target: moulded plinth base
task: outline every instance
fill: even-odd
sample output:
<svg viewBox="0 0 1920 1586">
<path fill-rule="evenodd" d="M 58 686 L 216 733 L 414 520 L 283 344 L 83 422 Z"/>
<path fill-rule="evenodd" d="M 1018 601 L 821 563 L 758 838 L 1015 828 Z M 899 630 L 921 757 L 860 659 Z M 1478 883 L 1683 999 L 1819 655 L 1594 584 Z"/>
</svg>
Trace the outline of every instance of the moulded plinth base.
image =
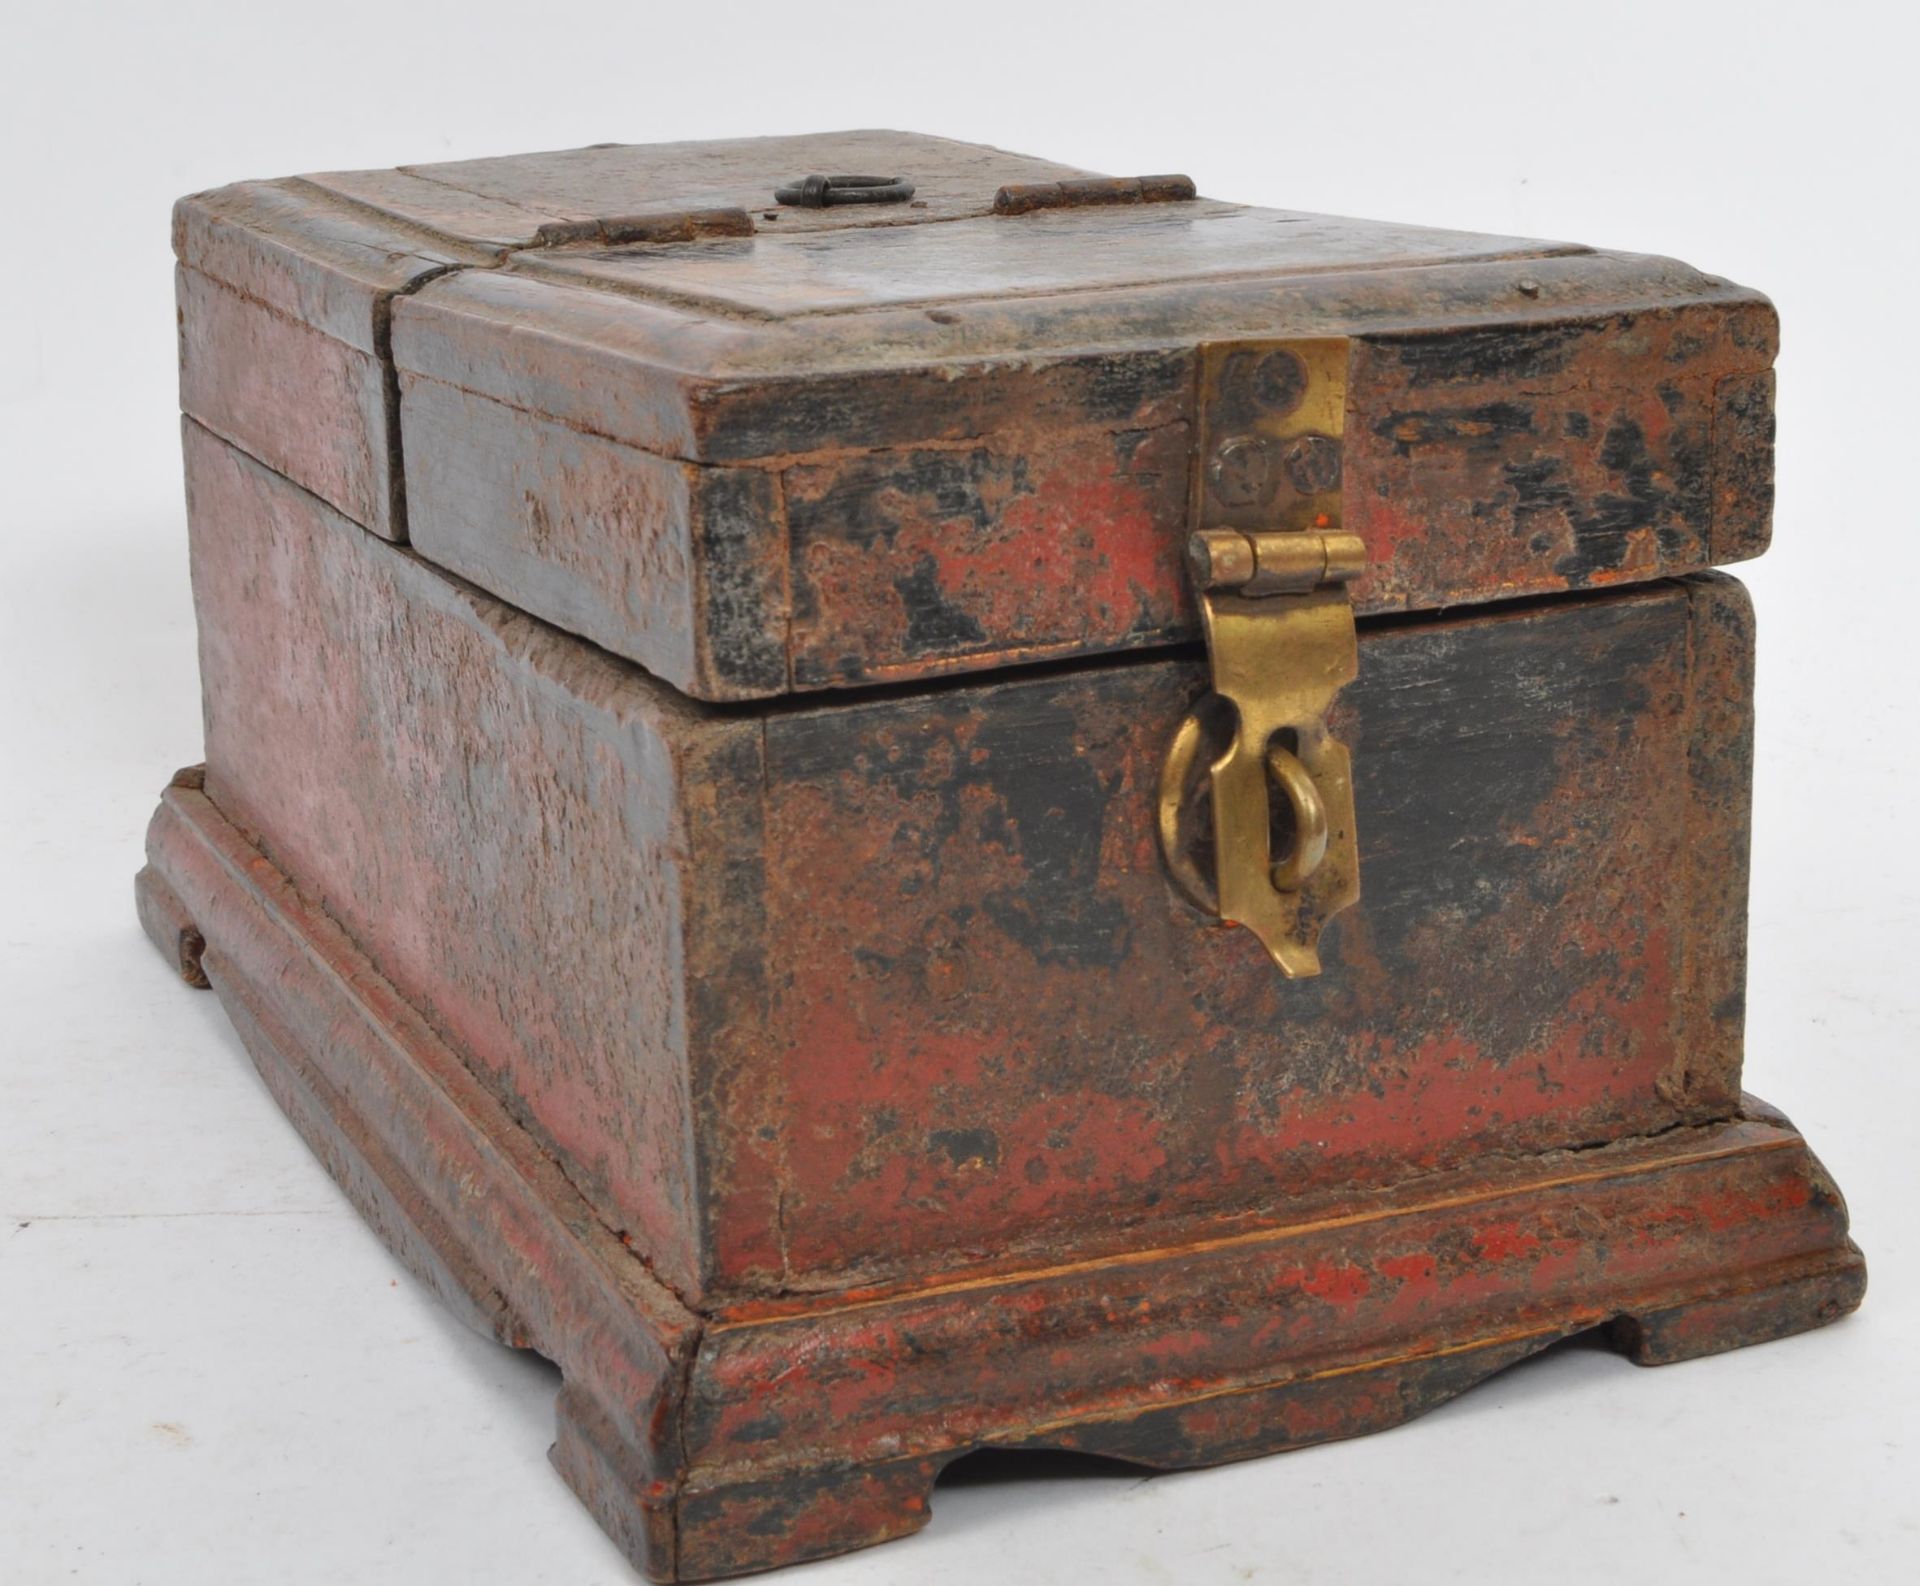
<svg viewBox="0 0 1920 1586">
<path fill-rule="evenodd" d="M 1076 1449 L 1166 1468 L 1223 1462 L 1394 1426 L 1566 1335 L 1602 1325 L 1634 1361 L 1660 1364 L 1788 1335 L 1836 1319 L 1859 1304 L 1866 1278 L 1838 1193 L 1791 1125 L 1756 1102 L 1723 1123 L 1466 1170 L 1317 1205 L 1286 1224 L 1233 1223 L 1219 1237 L 1024 1270 L 982 1269 L 916 1285 L 733 1305 L 704 1315 L 680 1301 L 596 1218 L 563 1173 L 344 935 L 227 822 L 187 771 L 164 794 L 135 891 L 144 927 L 188 983 L 216 990 L 275 1097 L 357 1206 L 395 1251 L 473 1327 L 552 1358 L 564 1373 L 553 1462 L 628 1556 L 659 1581 L 716 1578 L 823 1556 L 906 1534 L 926 1523 L 933 1482 L 946 1462 L 982 1446 Z"/>
</svg>

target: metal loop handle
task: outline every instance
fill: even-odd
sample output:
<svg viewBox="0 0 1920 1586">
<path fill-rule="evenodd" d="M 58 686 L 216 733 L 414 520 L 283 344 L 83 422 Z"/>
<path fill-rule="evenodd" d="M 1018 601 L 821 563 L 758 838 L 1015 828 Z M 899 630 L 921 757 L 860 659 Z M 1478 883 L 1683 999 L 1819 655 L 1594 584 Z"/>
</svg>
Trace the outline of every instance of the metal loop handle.
<svg viewBox="0 0 1920 1586">
<path fill-rule="evenodd" d="M 1298 892 L 1324 861 L 1330 840 L 1326 804 L 1306 767 L 1296 756 L 1274 743 L 1266 749 L 1266 764 L 1270 786 L 1277 785 L 1291 803 L 1294 820 L 1294 839 L 1289 855 L 1271 865 L 1271 883 L 1278 893 Z"/>
<path fill-rule="evenodd" d="M 1158 834 L 1162 853 L 1171 877 L 1190 901 L 1208 913 L 1218 913 L 1217 889 L 1196 863 L 1188 845 L 1182 841 L 1181 824 L 1188 797 L 1188 789 L 1202 745 L 1203 729 L 1199 715 L 1190 713 L 1180 722 L 1163 763 L 1157 802 Z"/>
<path fill-rule="evenodd" d="M 796 183 L 776 188 L 774 198 L 781 205 L 815 208 L 855 204 L 882 204 L 903 202 L 913 197 L 913 184 L 897 177 L 852 175 L 810 175 Z"/>
<path fill-rule="evenodd" d="M 1209 912 L 1218 912 L 1218 891 L 1212 880 L 1203 873 L 1182 836 L 1181 826 L 1205 733 L 1200 716 L 1189 712 L 1176 731 L 1163 764 L 1157 803 L 1158 837 L 1171 878 L 1192 901 Z M 1324 798 L 1303 761 L 1276 742 L 1269 742 L 1264 755 L 1270 796 L 1275 788 L 1287 800 L 1292 813 L 1294 834 L 1288 854 L 1270 864 L 1270 883 L 1278 893 L 1298 892 L 1319 868 L 1327 855 L 1330 837 L 1329 818 Z"/>
</svg>

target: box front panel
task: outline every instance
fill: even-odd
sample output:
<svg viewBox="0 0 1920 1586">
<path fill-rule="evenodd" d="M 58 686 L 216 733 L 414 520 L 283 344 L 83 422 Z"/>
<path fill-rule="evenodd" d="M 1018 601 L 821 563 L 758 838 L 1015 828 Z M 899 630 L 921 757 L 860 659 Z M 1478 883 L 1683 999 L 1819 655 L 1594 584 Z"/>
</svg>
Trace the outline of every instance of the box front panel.
<svg viewBox="0 0 1920 1586">
<path fill-rule="evenodd" d="M 991 671 L 1011 664 L 1153 648 L 1198 636 L 1184 568 L 1194 438 L 1194 367 L 1172 308 L 1109 327 L 1118 348 L 982 359 L 973 344 L 1043 329 L 1045 312 L 1026 301 L 957 300 L 936 328 L 957 339 L 912 362 L 893 345 L 907 330 L 847 313 L 784 328 L 794 341 L 759 349 L 757 365 L 835 354 L 857 367 L 771 378 L 757 368 L 714 382 L 653 367 L 692 355 L 662 323 L 665 308 L 507 273 L 469 273 L 432 283 L 395 310 L 409 520 L 428 559 L 706 699 L 733 700 Z M 1346 525 L 1367 544 L 1367 566 L 1352 588 L 1358 611 L 1380 614 L 1628 586 L 1741 560 L 1763 550 L 1770 526 L 1773 309 L 1730 288 L 1712 301 L 1644 302 L 1654 289 L 1611 260 L 1547 259 L 1488 266 L 1295 279 L 1219 323 L 1271 336 L 1353 335 L 1344 449 Z M 1562 314 L 1514 311 L 1520 271 L 1540 274 Z M 686 550 L 689 520 L 727 521 L 748 500 L 744 529 Z M 698 435 L 658 434 L 658 413 L 682 401 L 700 418 Z M 696 567 L 728 598 L 686 601 L 682 587 Z M 659 477 L 683 479 L 686 503 L 662 497 Z M 678 459 L 701 449 L 722 453 L 691 467 Z"/>
<path fill-rule="evenodd" d="M 1007 1254 L 1058 1255 L 1113 1239 L 1168 1241 L 1222 1218 L 1257 1216 L 1343 1185 L 1396 1182 L 1489 1153 L 1567 1149 L 1730 1113 L 1738 1092 L 1751 634 L 1739 585 L 1713 577 L 1499 613 L 1363 630 L 1360 672 L 1331 725 L 1354 751 L 1363 900 L 1331 926 L 1320 978 L 1284 981 L 1251 935 L 1200 915 L 1169 884 L 1154 840 L 1154 785 L 1171 730 L 1206 685 L 1196 662 L 1138 662 L 771 716 L 766 729 L 764 1029 L 731 1031 L 695 1065 L 713 1240 L 723 1288 L 826 1286 Z"/>
</svg>

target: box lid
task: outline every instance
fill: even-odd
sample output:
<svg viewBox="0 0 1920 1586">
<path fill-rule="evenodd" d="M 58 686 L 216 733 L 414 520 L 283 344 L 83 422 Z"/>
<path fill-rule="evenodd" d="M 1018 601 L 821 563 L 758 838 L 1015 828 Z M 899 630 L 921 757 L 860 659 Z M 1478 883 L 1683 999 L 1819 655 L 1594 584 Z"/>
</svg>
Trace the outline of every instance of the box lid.
<svg viewBox="0 0 1920 1586">
<path fill-rule="evenodd" d="M 1348 337 L 1344 473 L 1345 526 L 1365 541 L 1368 569 L 1352 590 L 1363 615 L 1544 594 L 1686 573 L 1763 549 L 1770 517 L 1773 312 L 1764 298 L 1668 260 L 1520 239 L 1253 208 L 1187 197 L 1175 182 L 1103 183 L 1074 168 L 913 134 L 869 132 L 724 143 L 623 147 L 312 177 L 278 187 L 340 226 L 391 236 L 385 275 L 369 287 L 367 346 L 391 367 L 405 532 L 421 555 L 709 700 L 743 699 L 1181 642 L 1198 634 L 1184 569 L 1200 346 L 1237 339 Z M 775 187 L 843 170 L 905 180 L 915 191 L 899 203 L 804 209 L 774 202 Z"/>
</svg>

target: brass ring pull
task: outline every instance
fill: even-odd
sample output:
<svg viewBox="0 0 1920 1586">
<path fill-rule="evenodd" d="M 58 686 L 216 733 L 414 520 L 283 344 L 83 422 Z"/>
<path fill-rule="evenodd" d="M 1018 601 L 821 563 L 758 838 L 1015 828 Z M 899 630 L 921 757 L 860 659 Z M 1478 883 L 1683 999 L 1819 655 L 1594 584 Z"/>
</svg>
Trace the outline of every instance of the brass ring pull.
<svg viewBox="0 0 1920 1586">
<path fill-rule="evenodd" d="M 1180 722 L 1162 766 L 1157 805 L 1158 832 L 1161 850 L 1172 879 L 1195 905 L 1210 913 L 1218 913 L 1217 889 L 1196 863 L 1189 845 L 1182 841 L 1181 820 L 1204 734 L 1199 716 L 1190 713 Z"/>
<path fill-rule="evenodd" d="M 809 175 L 798 181 L 775 189 L 774 198 L 781 205 L 812 208 L 838 206 L 900 203 L 911 199 L 915 190 L 913 184 L 900 177 L 861 175 Z"/>
<path fill-rule="evenodd" d="M 1157 805 L 1159 843 L 1172 878 L 1191 901 L 1209 912 L 1218 912 L 1218 889 L 1195 860 L 1192 845 L 1183 840 L 1181 826 L 1205 733 L 1199 715 L 1190 713 L 1181 721 L 1163 763 Z M 1298 892 L 1320 867 L 1328 851 L 1330 831 L 1326 804 L 1309 771 L 1299 758 L 1273 741 L 1264 752 L 1270 795 L 1276 788 L 1290 806 L 1294 836 L 1287 855 L 1271 863 L 1270 880 L 1276 892 Z"/>
<path fill-rule="evenodd" d="M 1276 891 L 1287 893 L 1299 891 L 1319 867 L 1328 852 L 1329 826 L 1325 803 L 1309 772 L 1297 757 L 1275 743 L 1268 744 L 1265 757 L 1270 785 L 1277 785 L 1291 804 L 1294 822 L 1294 840 L 1288 855 L 1272 864 L 1271 881 Z"/>
</svg>

